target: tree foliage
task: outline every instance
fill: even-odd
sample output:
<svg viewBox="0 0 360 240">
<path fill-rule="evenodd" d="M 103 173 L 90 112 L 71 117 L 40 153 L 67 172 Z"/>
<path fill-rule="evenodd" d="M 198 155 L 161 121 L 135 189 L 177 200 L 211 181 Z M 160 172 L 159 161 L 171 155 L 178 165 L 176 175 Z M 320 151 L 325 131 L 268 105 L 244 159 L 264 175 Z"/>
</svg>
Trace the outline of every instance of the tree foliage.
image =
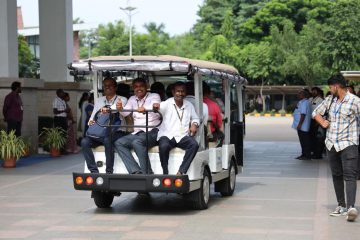
<svg viewBox="0 0 360 240">
<path fill-rule="evenodd" d="M 334 73 L 343 70 L 351 70 L 359 68 L 360 60 L 360 10 L 360 0 L 338 0 L 332 9 L 331 16 L 325 26 L 325 47 L 324 51 L 328 52 L 327 64 L 331 68 Z"/>
<path fill-rule="evenodd" d="M 343 70 L 359 70 L 360 60 L 360 0 L 340 0 L 336 1 L 324 0 L 205 0 L 198 12 L 199 19 L 189 32 L 175 36 L 170 36 L 166 31 L 164 24 L 156 24 L 152 22 L 145 24 L 146 33 L 139 33 L 133 27 L 133 55 L 151 55 L 170 54 L 184 57 L 204 59 L 233 65 L 253 84 L 305 84 L 310 86 L 324 83 L 330 74 Z M 93 33 L 94 43 L 92 55 L 127 55 L 129 51 L 129 30 L 123 22 L 119 22 L 102 25 Z M 87 55 L 88 43 L 83 36 L 82 47 L 82 56 Z"/>
<path fill-rule="evenodd" d="M 24 36 L 19 35 L 18 38 L 18 50 L 19 70 L 19 77 L 32 78 L 36 78 L 37 76 L 36 72 L 37 70 L 37 64 L 33 55 L 30 50 L 26 40 Z"/>
</svg>

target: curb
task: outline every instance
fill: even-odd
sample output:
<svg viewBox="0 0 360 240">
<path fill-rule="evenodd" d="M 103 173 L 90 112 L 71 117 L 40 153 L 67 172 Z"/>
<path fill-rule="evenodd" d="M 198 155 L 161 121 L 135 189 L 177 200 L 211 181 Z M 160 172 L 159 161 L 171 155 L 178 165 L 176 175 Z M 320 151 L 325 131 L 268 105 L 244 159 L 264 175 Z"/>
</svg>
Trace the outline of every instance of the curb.
<svg viewBox="0 0 360 240">
<path fill-rule="evenodd" d="M 256 113 L 254 114 L 246 114 L 246 116 L 261 117 L 292 117 L 292 114 L 274 114 L 266 113 L 264 114 Z"/>
</svg>

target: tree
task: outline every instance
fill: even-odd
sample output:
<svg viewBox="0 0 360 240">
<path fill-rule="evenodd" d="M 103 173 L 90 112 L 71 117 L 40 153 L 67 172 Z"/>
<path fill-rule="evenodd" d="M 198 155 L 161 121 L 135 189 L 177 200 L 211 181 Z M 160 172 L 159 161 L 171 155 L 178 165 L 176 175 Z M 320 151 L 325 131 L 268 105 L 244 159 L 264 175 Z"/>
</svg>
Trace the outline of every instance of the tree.
<svg viewBox="0 0 360 240">
<path fill-rule="evenodd" d="M 19 77 L 32 78 L 38 77 L 37 76 L 36 72 L 37 70 L 37 65 L 34 57 L 30 50 L 30 49 L 24 36 L 19 35 L 18 38 L 18 50 L 19 70 Z"/>
<path fill-rule="evenodd" d="M 106 55 L 124 55 L 129 53 L 129 36 L 127 31 L 125 31 L 125 24 L 121 21 L 119 21 L 114 24 L 109 22 L 107 25 L 99 25 L 99 26 L 96 32 L 98 37 L 98 41 L 97 45 L 93 50 L 93 56 Z"/>
<path fill-rule="evenodd" d="M 168 42 L 168 54 L 173 55 L 190 58 L 198 58 L 201 54 L 202 52 L 200 48 L 196 45 L 197 41 L 194 38 L 193 34 L 189 32 L 190 33 L 185 33 L 181 35 L 171 38 Z"/>
<path fill-rule="evenodd" d="M 228 39 L 231 40 L 233 39 L 235 35 L 234 34 L 234 26 L 232 20 L 233 19 L 231 11 L 227 10 L 225 13 L 224 21 L 223 22 L 220 31 L 223 36 Z"/>
<path fill-rule="evenodd" d="M 220 33 L 220 29 L 223 23 L 224 17 L 224 12 L 225 12 L 230 9 L 231 11 L 232 4 L 232 0 L 206 0 L 205 2 L 200 8 L 198 12 L 198 15 L 200 18 L 196 24 L 194 26 L 194 33 L 196 36 L 200 36 L 206 26 L 209 24 L 213 27 L 214 32 L 214 36 Z"/>
<path fill-rule="evenodd" d="M 259 82 L 255 80 L 260 80 L 261 87 L 260 90 L 260 95 L 262 99 L 263 103 L 263 111 L 265 111 L 265 99 L 262 93 L 263 87 L 266 83 L 270 83 L 270 79 L 268 78 L 271 73 L 272 62 L 270 52 L 270 44 L 267 42 L 261 42 L 257 44 L 252 43 L 247 45 L 240 51 L 239 58 L 239 63 L 241 71 L 247 76 L 254 80 L 258 83 Z"/>
<path fill-rule="evenodd" d="M 324 75 L 328 72 L 322 60 L 324 55 L 323 50 L 323 32 L 321 25 L 312 20 L 308 24 L 304 26 L 302 31 L 298 34 L 295 32 L 293 23 L 288 21 L 281 32 L 277 27 L 273 27 L 271 31 L 271 53 L 274 60 L 273 70 L 280 73 L 283 78 L 294 76 L 298 77 L 303 81 L 301 82 L 311 87 L 316 84 L 323 83 Z"/>
<path fill-rule="evenodd" d="M 359 27 L 360 23 L 360 0 L 340 0 L 335 3 L 331 17 L 325 27 L 325 49 L 329 54 L 327 57 L 327 64 L 332 70 L 332 72 L 338 72 L 342 70 L 351 70 L 359 68 L 360 60 L 360 31 Z"/>
<path fill-rule="evenodd" d="M 158 27 L 155 22 L 150 22 L 149 24 L 145 24 L 144 27 L 147 29 L 148 33 L 144 34 L 135 34 L 133 40 L 134 50 L 135 54 L 144 55 L 156 55 L 167 54 L 168 48 L 168 42 L 170 38 L 168 33 L 165 32 L 165 25 L 161 23 Z"/>
<path fill-rule="evenodd" d="M 250 18 L 240 26 L 240 31 L 241 43 L 247 43 L 255 41 L 261 41 L 265 37 L 269 36 L 271 26 L 276 26 L 281 30 L 289 19 L 294 25 L 294 29 L 298 34 L 302 29 L 302 28 L 309 20 L 313 19 L 321 23 L 325 21 L 330 15 L 330 10 L 333 4 L 331 1 L 323 0 L 271 0 L 264 5 L 264 7 L 257 11 L 255 15 Z"/>
</svg>

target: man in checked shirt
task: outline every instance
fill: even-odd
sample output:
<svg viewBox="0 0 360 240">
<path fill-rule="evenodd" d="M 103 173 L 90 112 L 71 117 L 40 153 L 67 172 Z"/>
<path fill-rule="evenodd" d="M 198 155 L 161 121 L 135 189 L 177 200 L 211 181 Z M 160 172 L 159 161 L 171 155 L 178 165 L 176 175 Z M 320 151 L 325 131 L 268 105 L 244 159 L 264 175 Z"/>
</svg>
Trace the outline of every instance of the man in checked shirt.
<svg viewBox="0 0 360 240">
<path fill-rule="evenodd" d="M 358 212 L 355 206 L 357 184 L 358 158 L 360 99 L 356 96 L 348 92 L 346 86 L 346 81 L 342 75 L 338 74 L 328 79 L 328 83 L 332 96 L 330 95 L 313 111 L 312 116 L 322 127 L 327 129 L 325 143 L 327 151 L 328 160 L 330 164 L 335 192 L 338 204 L 334 212 L 330 213 L 330 216 L 346 216 L 347 221 L 353 221 L 357 218 Z M 344 189 L 344 180 L 345 182 L 345 192 Z"/>
</svg>

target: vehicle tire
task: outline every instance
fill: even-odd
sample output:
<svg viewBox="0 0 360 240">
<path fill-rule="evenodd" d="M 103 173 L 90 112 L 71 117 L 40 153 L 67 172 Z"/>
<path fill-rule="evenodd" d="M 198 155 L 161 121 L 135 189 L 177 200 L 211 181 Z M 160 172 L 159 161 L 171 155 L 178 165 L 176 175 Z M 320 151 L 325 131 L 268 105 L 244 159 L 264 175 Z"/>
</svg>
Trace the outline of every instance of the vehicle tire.
<svg viewBox="0 0 360 240">
<path fill-rule="evenodd" d="M 203 210 L 208 208 L 208 204 L 210 196 L 210 176 L 209 172 L 205 169 L 203 174 L 203 178 L 201 181 L 201 187 L 198 189 L 190 193 L 189 194 L 190 200 L 192 204 L 192 207 L 197 210 Z"/>
<path fill-rule="evenodd" d="M 234 192 L 236 185 L 236 171 L 234 163 L 234 161 L 231 161 L 229 169 L 229 177 L 215 184 L 222 184 L 220 194 L 223 196 L 232 196 Z"/>
<path fill-rule="evenodd" d="M 92 196 L 97 207 L 100 208 L 109 208 L 111 205 L 113 201 L 114 197 L 114 195 L 109 193 L 97 191 L 93 191 L 92 194 Z"/>
</svg>

